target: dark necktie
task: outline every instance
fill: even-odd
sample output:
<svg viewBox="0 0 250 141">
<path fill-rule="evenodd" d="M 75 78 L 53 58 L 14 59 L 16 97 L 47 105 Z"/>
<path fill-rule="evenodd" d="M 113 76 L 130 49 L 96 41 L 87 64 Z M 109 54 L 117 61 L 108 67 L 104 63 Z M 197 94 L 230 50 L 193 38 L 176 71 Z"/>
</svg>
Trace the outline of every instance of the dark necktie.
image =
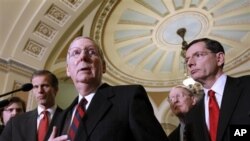
<svg viewBox="0 0 250 141">
<path fill-rule="evenodd" d="M 219 109 L 217 101 L 216 102 L 215 92 L 211 90 L 208 91 L 209 99 L 209 117 L 210 129 L 210 133 L 211 141 L 216 141 L 217 131 L 218 122 L 219 116 Z"/>
<path fill-rule="evenodd" d="M 87 101 L 84 97 L 78 104 L 76 107 L 76 110 L 74 115 L 73 120 L 70 127 L 68 135 L 70 140 L 73 141 L 74 141 L 75 136 L 78 130 L 79 125 L 81 121 L 81 120 L 85 114 L 85 106 L 87 103 Z"/>
<path fill-rule="evenodd" d="M 183 134 L 183 141 L 187 141 L 187 134 L 186 125 L 184 125 Z"/>
<path fill-rule="evenodd" d="M 43 114 L 43 117 L 40 121 L 38 131 L 38 141 L 44 141 L 45 136 L 47 132 L 49 123 L 48 112 L 49 111 L 44 111 L 40 114 Z"/>
</svg>

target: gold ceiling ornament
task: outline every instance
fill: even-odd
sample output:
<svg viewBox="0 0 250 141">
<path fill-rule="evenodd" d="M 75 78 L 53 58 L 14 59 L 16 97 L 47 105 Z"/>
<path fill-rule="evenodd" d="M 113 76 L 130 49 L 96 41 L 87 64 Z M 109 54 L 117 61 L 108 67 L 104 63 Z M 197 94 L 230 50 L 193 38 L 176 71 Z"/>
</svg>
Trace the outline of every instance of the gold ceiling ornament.
<svg viewBox="0 0 250 141">
<path fill-rule="evenodd" d="M 176 33 L 182 38 L 182 46 L 181 55 L 184 59 L 185 58 L 186 46 L 188 45 L 184 38 L 185 37 L 186 29 L 187 28 L 179 28 Z"/>
</svg>

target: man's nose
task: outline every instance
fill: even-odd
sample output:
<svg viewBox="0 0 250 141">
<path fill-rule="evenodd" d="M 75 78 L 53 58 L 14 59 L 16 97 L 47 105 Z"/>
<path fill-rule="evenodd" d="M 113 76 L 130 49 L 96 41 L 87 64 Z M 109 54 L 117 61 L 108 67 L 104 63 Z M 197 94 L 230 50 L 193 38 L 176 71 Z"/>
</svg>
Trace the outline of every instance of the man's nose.
<svg viewBox="0 0 250 141">
<path fill-rule="evenodd" d="M 44 91 L 43 90 L 42 86 L 39 86 L 38 88 L 38 92 Z"/>
<path fill-rule="evenodd" d="M 192 57 L 191 57 L 186 61 L 186 65 L 189 67 L 190 67 L 195 64 L 195 59 Z"/>
<path fill-rule="evenodd" d="M 83 49 L 81 53 L 82 54 L 80 54 L 77 62 L 79 63 L 80 61 L 89 62 L 90 61 L 90 57 Z"/>
<path fill-rule="evenodd" d="M 172 104 L 176 103 L 178 101 L 177 98 L 173 98 L 172 100 Z"/>
</svg>

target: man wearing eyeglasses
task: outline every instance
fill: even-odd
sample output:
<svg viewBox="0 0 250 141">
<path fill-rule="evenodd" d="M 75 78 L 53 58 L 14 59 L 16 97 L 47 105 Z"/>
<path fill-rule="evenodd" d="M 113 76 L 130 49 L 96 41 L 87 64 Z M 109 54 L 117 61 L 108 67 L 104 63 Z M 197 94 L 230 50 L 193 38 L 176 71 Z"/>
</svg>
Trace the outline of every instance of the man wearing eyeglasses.
<svg viewBox="0 0 250 141">
<path fill-rule="evenodd" d="M 170 135 L 168 136 L 170 141 L 186 141 L 186 135 L 184 134 L 185 130 L 185 123 L 184 118 L 185 120 L 185 115 L 193 108 L 202 95 L 200 92 L 200 90 L 195 88 L 196 87 L 189 87 L 191 88 L 182 85 L 178 85 L 178 86 L 173 87 L 170 92 L 168 97 L 168 101 L 170 105 L 170 108 L 173 113 L 173 114 L 177 116 L 180 122 L 180 123 L 177 128 L 173 131 L 172 131 Z"/>
<path fill-rule="evenodd" d="M 250 76 L 243 76 L 236 78 L 231 77 L 227 75 L 223 72 L 223 68 L 225 61 L 225 53 L 222 45 L 217 41 L 210 39 L 206 38 L 203 38 L 192 41 L 187 47 L 185 57 L 187 68 L 189 73 L 194 80 L 201 83 L 204 88 L 205 96 L 197 104 L 188 114 L 186 120 L 189 134 L 191 135 L 189 141 L 226 141 L 233 140 L 232 134 L 231 130 L 234 125 L 243 125 L 250 126 L 250 86 L 249 84 L 250 80 Z M 245 140 L 241 137 L 241 141 Z"/>
<path fill-rule="evenodd" d="M 26 108 L 25 107 L 25 102 L 21 99 L 18 97 L 11 97 L 10 99 L 6 99 L 0 102 L 0 117 L 2 124 L 1 126 L 0 124 L 0 135 L 1 133 L 9 120 L 13 117 L 21 114 L 24 113 Z"/>
<path fill-rule="evenodd" d="M 54 130 L 49 141 L 61 141 L 65 140 L 78 141 L 168 141 L 167 136 L 156 118 L 151 104 L 147 96 L 145 89 L 140 85 L 111 86 L 102 82 L 102 76 L 106 71 L 106 66 L 103 54 L 100 47 L 91 38 L 82 36 L 74 39 L 70 45 L 68 50 L 67 61 L 67 74 L 72 80 L 78 92 L 78 96 L 66 110 L 61 115 L 58 119 L 57 132 Z"/>
</svg>

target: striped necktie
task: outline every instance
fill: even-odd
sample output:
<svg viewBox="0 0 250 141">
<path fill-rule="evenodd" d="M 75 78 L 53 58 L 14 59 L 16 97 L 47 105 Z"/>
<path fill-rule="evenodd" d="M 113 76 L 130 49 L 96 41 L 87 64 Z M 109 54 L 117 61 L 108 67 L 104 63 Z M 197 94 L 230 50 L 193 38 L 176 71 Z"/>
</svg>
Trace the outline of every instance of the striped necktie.
<svg viewBox="0 0 250 141">
<path fill-rule="evenodd" d="M 87 100 L 85 98 L 81 98 L 83 99 L 77 104 L 75 113 L 73 119 L 73 120 L 70 127 L 68 134 L 70 140 L 73 141 L 78 130 L 79 125 L 81 121 L 85 114 L 85 105 L 87 104 Z"/>
</svg>

